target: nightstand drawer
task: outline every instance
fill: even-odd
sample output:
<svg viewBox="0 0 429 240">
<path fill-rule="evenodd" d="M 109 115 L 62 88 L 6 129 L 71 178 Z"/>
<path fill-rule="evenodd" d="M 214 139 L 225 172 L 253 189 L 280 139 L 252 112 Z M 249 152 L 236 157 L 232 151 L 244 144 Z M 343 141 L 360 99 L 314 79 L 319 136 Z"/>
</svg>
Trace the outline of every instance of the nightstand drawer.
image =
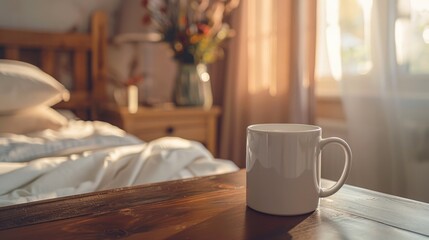
<svg viewBox="0 0 429 240">
<path fill-rule="evenodd" d="M 162 137 L 169 136 L 174 136 L 196 141 L 205 142 L 207 135 L 205 126 L 179 125 L 181 126 L 173 125 L 169 125 L 161 128 L 153 128 L 141 129 L 138 131 L 134 131 L 134 135 L 135 135 L 143 140 L 148 141 Z"/>
<path fill-rule="evenodd" d="M 206 120 L 203 118 L 188 118 L 178 119 L 174 121 L 167 119 L 158 119 L 160 118 L 153 119 L 149 118 L 141 119 L 137 118 L 129 118 L 130 121 L 125 123 L 125 130 L 132 133 L 143 140 L 148 141 L 158 138 L 166 136 L 175 136 L 184 138 L 203 142 L 206 140 L 207 134 Z"/>
<path fill-rule="evenodd" d="M 145 141 L 149 141 L 166 136 L 175 136 L 203 143 L 214 155 L 216 152 L 217 119 L 220 114 L 220 110 L 217 106 L 207 110 L 200 108 L 183 108 L 163 109 L 139 107 L 137 113 L 129 113 L 127 108 L 121 108 L 109 107 L 98 113 L 102 120 L 107 121 L 122 128 L 127 132 Z"/>
</svg>

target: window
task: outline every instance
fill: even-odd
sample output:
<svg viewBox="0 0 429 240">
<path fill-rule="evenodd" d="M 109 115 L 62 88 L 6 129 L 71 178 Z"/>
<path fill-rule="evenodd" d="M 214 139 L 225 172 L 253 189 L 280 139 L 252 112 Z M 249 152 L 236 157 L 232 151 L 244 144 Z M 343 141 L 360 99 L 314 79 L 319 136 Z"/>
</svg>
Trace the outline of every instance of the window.
<svg viewBox="0 0 429 240">
<path fill-rule="evenodd" d="M 332 74 L 334 78 L 339 79 L 343 73 L 350 74 L 363 74 L 369 71 L 372 65 L 371 62 L 370 30 L 369 26 L 370 20 L 370 13 L 372 1 L 368 0 L 322 0 L 318 10 L 319 16 L 319 27 L 318 31 L 319 59 L 317 67 L 317 73 L 320 78 Z M 323 58 L 329 61 L 322 61 Z M 328 68 L 331 71 L 327 72 Z"/>
<path fill-rule="evenodd" d="M 374 71 L 374 57 L 380 57 L 385 61 L 391 63 L 386 71 L 390 71 L 394 76 L 394 81 L 398 82 L 402 89 L 414 90 L 419 89 L 422 81 L 428 82 L 429 66 L 429 0 L 388 0 L 376 2 L 378 7 L 374 9 L 374 0 L 320 0 L 318 7 L 318 29 L 316 69 L 316 78 L 318 85 L 316 92 L 319 96 L 328 95 L 339 95 L 339 86 L 338 81 L 345 78 L 352 79 L 363 79 Z M 380 46 L 384 49 L 373 49 L 376 45 Z M 371 19 L 376 15 L 378 19 Z M 378 41 L 383 44 L 374 44 Z"/>
<path fill-rule="evenodd" d="M 395 43 L 397 56 L 396 60 L 398 65 L 401 66 L 403 73 L 408 73 L 413 75 L 425 74 L 429 74 L 429 0 L 398 0 L 397 9 L 397 17 L 395 23 Z"/>
</svg>

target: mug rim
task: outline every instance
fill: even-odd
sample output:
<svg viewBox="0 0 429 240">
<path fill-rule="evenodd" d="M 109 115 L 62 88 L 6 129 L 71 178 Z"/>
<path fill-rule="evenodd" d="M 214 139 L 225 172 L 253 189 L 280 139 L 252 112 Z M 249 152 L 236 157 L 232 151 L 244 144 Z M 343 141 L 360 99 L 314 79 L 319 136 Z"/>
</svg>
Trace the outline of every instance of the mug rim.
<svg viewBox="0 0 429 240">
<path fill-rule="evenodd" d="M 264 133 L 295 133 L 314 132 L 321 131 L 321 127 L 320 126 L 305 124 L 283 123 L 265 123 L 261 124 L 253 124 L 248 126 L 247 129 L 250 131 L 252 131 Z"/>
</svg>

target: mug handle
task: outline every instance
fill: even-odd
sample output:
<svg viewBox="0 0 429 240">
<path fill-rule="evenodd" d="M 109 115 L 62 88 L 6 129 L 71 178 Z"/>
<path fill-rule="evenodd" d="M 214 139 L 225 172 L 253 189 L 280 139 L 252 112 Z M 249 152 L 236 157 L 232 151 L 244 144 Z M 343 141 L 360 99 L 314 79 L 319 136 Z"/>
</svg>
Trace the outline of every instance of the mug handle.
<svg viewBox="0 0 429 240">
<path fill-rule="evenodd" d="M 337 137 L 331 137 L 329 138 L 321 139 L 319 143 L 320 151 L 322 151 L 325 146 L 330 143 L 332 143 L 337 144 L 341 146 L 345 154 L 345 163 L 343 171 L 340 178 L 339 179 L 332 187 L 328 188 L 321 188 L 320 186 L 319 197 L 326 197 L 331 195 L 337 192 L 344 184 L 350 171 L 352 157 L 352 153 L 350 148 L 348 144 L 342 139 Z"/>
</svg>

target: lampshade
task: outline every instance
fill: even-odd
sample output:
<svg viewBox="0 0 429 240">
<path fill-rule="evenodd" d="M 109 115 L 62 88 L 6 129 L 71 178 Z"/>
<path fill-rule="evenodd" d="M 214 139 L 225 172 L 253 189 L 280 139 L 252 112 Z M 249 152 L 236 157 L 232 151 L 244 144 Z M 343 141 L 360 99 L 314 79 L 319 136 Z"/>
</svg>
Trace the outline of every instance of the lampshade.
<svg viewBox="0 0 429 240">
<path fill-rule="evenodd" d="M 114 38 L 115 43 L 134 42 L 158 42 L 162 40 L 162 35 L 156 31 L 155 25 L 147 24 L 143 24 L 143 18 L 145 14 L 145 10 L 141 4 L 141 0 L 123 0 L 118 13 L 117 32 Z"/>
</svg>

